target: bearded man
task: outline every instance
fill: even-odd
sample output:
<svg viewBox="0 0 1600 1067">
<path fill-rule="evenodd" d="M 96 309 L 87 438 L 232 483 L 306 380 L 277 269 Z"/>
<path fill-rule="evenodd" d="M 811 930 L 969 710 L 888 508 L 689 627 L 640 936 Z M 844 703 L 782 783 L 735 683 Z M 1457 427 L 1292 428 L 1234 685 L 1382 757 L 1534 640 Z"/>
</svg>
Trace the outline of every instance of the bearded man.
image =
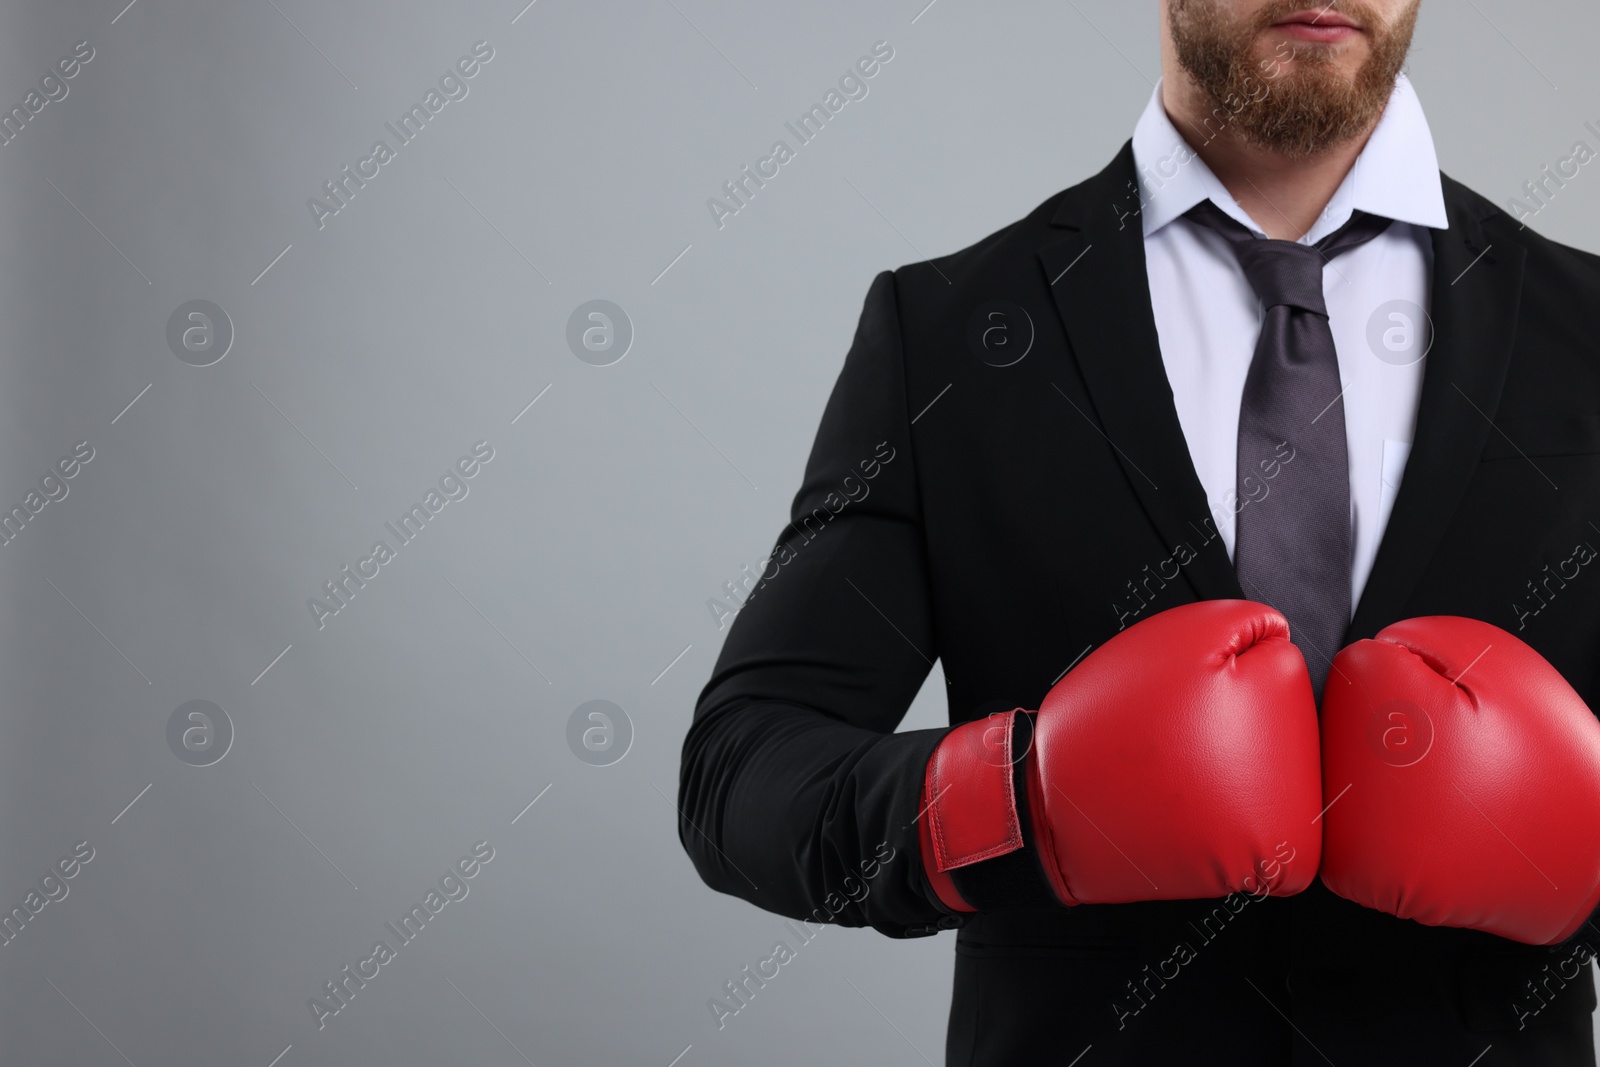
<svg viewBox="0 0 1600 1067">
<path fill-rule="evenodd" d="M 1403 71 L 1421 0 L 1163 0 L 1161 77 L 1130 139 L 1105 169 L 965 250 L 879 274 L 873 283 L 770 568 L 752 578 L 683 745 L 680 838 L 707 884 L 784 915 L 913 937 L 958 930 L 947 1064 L 1594 1065 L 1592 960 L 1600 892 L 1600 599 L 1581 588 L 1600 509 L 1600 257 L 1549 241 L 1440 171 L 1420 100 Z M 895 731 L 936 659 L 947 681 L 950 727 Z"/>
</svg>

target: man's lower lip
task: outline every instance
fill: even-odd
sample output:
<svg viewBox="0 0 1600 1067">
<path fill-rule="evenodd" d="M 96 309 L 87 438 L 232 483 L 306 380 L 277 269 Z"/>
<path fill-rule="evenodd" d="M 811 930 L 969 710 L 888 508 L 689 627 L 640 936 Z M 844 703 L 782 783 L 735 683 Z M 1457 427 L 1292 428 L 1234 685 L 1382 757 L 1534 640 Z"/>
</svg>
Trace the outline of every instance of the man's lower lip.
<svg viewBox="0 0 1600 1067">
<path fill-rule="evenodd" d="M 1354 27 L 1339 25 L 1319 25 L 1307 23 L 1283 23 L 1275 26 L 1274 28 L 1298 40 L 1328 43 L 1344 41 L 1360 34 L 1362 31 Z"/>
</svg>

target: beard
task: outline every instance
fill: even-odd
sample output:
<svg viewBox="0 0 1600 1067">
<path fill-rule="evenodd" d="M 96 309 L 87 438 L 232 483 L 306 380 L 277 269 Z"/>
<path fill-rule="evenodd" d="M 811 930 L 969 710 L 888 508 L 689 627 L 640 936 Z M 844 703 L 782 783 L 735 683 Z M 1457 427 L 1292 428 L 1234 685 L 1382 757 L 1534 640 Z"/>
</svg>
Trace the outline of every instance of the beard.
<svg viewBox="0 0 1600 1067">
<path fill-rule="evenodd" d="M 1363 26 L 1371 53 L 1352 78 L 1335 65 L 1335 45 L 1312 42 L 1290 41 L 1291 49 L 1263 60 L 1256 55 L 1260 34 L 1283 18 L 1307 7 L 1305 0 L 1272 0 L 1247 20 L 1231 20 L 1217 0 L 1169 0 L 1171 33 L 1177 61 L 1215 105 L 1214 115 L 1231 116 L 1224 121 L 1248 144 L 1271 150 L 1291 159 L 1304 159 L 1369 132 L 1383 112 L 1409 52 L 1421 3 L 1415 0 L 1391 22 L 1385 22 L 1363 0 L 1332 0 L 1326 5 Z M 1276 74 L 1271 74 L 1273 60 L 1280 64 Z"/>
</svg>

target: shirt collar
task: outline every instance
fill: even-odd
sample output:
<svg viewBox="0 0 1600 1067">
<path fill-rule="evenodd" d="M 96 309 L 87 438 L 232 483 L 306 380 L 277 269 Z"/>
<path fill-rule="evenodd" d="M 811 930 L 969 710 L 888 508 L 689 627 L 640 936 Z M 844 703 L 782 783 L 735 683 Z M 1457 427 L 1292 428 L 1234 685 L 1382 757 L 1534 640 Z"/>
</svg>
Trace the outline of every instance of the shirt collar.
<svg viewBox="0 0 1600 1067">
<path fill-rule="evenodd" d="M 1422 108 L 1407 75 L 1400 73 L 1382 117 L 1320 219 L 1300 241 L 1310 244 L 1342 226 L 1356 209 L 1391 219 L 1439 229 L 1449 228 L 1433 137 Z M 1260 236 L 1265 234 L 1234 200 L 1216 176 L 1176 130 L 1161 101 L 1162 79 L 1158 80 L 1132 137 L 1141 204 L 1143 232 L 1146 238 L 1206 198 Z"/>
</svg>

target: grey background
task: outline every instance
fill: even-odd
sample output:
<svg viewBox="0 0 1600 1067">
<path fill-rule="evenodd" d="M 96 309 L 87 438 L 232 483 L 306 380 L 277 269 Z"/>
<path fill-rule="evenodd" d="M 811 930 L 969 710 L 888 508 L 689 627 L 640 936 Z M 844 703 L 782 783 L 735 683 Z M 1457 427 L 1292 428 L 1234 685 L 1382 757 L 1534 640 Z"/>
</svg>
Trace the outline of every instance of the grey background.
<svg viewBox="0 0 1600 1067">
<path fill-rule="evenodd" d="M 1155 2 L 740 4 L 718 0 L 388 2 L 39 0 L 0 7 L 0 108 L 12 107 L 81 39 L 96 55 L 0 154 L 0 322 L 0 502 L 10 508 L 81 439 L 96 456 L 1 554 L 0 905 L 10 909 L 81 839 L 96 855 L 0 954 L 0 1060 L 7 1064 L 550 1064 L 941 1063 L 954 935 L 896 943 L 869 931 L 827 929 L 719 1032 L 705 1002 L 786 934 L 781 919 L 704 888 L 678 845 L 673 805 L 680 743 L 722 638 L 704 602 L 772 547 L 874 272 L 967 245 L 1102 166 L 1130 133 L 1158 72 Z M 1600 122 L 1594 4 L 1428 3 L 1411 65 L 1446 170 L 1501 203 Z M 704 204 L 881 39 L 896 52 L 857 100 L 720 231 Z M 496 449 L 469 489 L 319 631 L 305 602 L 375 540 L 479 439 Z M 469 87 L 320 231 L 306 204 L 479 39 L 495 50 Z M 495 859 L 320 1032 L 306 1004 L 478 840 Z M 567 316 L 593 298 L 624 307 L 637 333 L 624 360 L 596 368 L 566 348 Z M 194 368 L 166 347 L 167 317 L 194 298 L 224 307 L 237 337 L 220 363 Z M 220 704 L 237 732 L 226 758 L 201 769 L 168 750 L 167 719 L 190 699 Z M 635 735 L 620 763 L 588 766 L 566 744 L 568 716 L 594 698 L 622 706 Z M 1559 240 L 1600 249 L 1600 171 L 1588 167 L 1534 223 Z M 936 670 L 904 726 L 946 721 Z"/>
</svg>

